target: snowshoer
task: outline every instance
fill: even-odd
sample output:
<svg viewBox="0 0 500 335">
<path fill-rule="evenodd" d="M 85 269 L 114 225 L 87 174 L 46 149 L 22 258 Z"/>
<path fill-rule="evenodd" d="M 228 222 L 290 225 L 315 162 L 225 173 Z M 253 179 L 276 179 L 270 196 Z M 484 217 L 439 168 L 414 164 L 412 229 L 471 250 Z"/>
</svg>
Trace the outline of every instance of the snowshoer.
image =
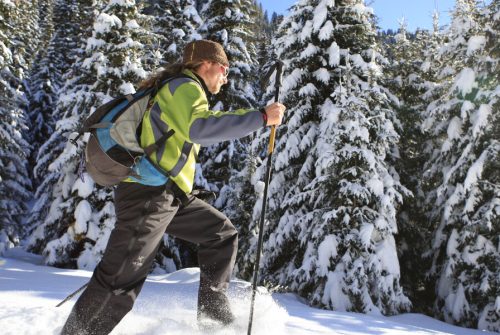
<svg viewBox="0 0 500 335">
<path fill-rule="evenodd" d="M 210 111 L 208 101 L 209 93 L 216 94 L 227 81 L 229 62 L 221 45 L 213 41 L 199 40 L 188 44 L 184 51 L 182 63 L 172 65 L 144 81 L 141 88 L 157 85 L 166 79 L 178 76 L 159 89 L 151 108 L 144 116 L 139 137 L 143 148 L 155 142 L 170 131 L 168 138 L 148 157 L 171 175 L 166 184 L 161 186 L 150 186 L 129 180 L 122 181 L 115 190 L 116 223 L 101 261 L 96 267 L 87 287 L 75 304 L 62 330 L 62 334 L 108 334 L 132 308 L 149 272 L 164 232 L 199 245 L 198 258 L 200 269 L 200 284 L 198 298 L 198 319 L 208 318 L 224 325 L 230 324 L 234 319 L 225 291 L 228 287 L 234 265 L 237 248 L 237 231 L 226 216 L 205 202 L 191 195 L 194 179 L 196 157 L 200 146 L 243 137 L 265 126 L 281 124 L 285 106 L 277 102 L 260 109 L 239 109 L 232 111 Z"/>
</svg>

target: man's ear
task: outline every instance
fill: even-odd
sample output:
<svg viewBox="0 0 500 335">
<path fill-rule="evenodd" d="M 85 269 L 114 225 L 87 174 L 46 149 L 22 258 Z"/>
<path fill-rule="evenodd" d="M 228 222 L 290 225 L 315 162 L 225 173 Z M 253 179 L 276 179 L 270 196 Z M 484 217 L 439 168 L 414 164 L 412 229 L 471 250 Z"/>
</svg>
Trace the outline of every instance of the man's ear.
<svg viewBox="0 0 500 335">
<path fill-rule="evenodd" d="M 207 72 L 210 66 L 210 62 L 207 61 L 203 61 L 199 67 L 198 67 L 196 72 L 201 75 Z"/>
</svg>

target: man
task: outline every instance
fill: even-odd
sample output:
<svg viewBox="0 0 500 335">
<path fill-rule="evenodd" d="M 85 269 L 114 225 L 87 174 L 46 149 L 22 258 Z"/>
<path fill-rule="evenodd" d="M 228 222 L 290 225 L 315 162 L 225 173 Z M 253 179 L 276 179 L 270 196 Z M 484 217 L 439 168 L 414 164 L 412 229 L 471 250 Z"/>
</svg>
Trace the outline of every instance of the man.
<svg viewBox="0 0 500 335">
<path fill-rule="evenodd" d="M 228 287 L 234 265 L 237 248 L 237 231 L 227 217 L 208 204 L 191 195 L 194 179 L 196 156 L 200 146 L 243 137 L 264 126 L 280 125 L 286 107 L 277 102 L 261 109 L 242 109 L 226 112 L 209 110 L 208 95 L 218 93 L 227 80 L 229 62 L 221 45 L 206 39 L 188 43 L 184 51 L 183 62 L 172 66 L 146 80 L 140 87 L 157 87 L 169 79 L 154 97 L 152 107 L 145 114 L 141 128 L 140 141 L 143 149 L 157 142 L 154 152 L 149 157 L 155 166 L 168 172 L 170 178 L 165 186 L 148 186 L 145 180 L 132 178 L 120 183 L 115 191 L 116 223 L 101 261 L 97 266 L 87 287 L 74 306 L 62 330 L 62 334 L 108 334 L 132 308 L 150 269 L 164 232 L 199 245 L 198 258 L 200 269 L 200 284 L 198 298 L 198 319 L 208 318 L 225 325 L 230 324 L 234 319 L 225 291 Z"/>
</svg>

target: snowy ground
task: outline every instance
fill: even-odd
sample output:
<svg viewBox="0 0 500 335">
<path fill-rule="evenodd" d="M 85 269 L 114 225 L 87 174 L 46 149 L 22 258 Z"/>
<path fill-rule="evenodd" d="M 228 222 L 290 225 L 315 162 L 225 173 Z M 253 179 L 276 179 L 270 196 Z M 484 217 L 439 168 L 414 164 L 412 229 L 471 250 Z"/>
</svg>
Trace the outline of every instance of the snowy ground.
<svg viewBox="0 0 500 335">
<path fill-rule="evenodd" d="M 0 333 L 5 335 L 40 334 L 58 334 L 74 302 L 73 300 L 58 308 L 54 306 L 70 293 L 86 283 L 92 273 L 81 270 L 64 270 L 40 265 L 42 260 L 38 257 L 13 248 L 4 258 L 0 258 Z M 304 304 L 292 294 L 275 294 L 271 296 L 262 291 L 256 299 L 253 334 L 271 335 L 356 334 L 394 335 L 417 334 L 459 334 L 464 335 L 497 334 L 456 327 L 419 314 L 408 314 L 392 317 L 383 317 L 352 313 L 333 312 L 312 308 Z M 148 280 L 132 312 L 127 315 L 111 334 L 116 335 L 145 334 L 149 335 L 182 334 L 196 335 L 204 333 L 196 327 L 196 301 L 199 273 L 198 268 L 190 268 L 166 275 L 151 275 Z M 230 293 L 231 303 L 238 320 L 235 325 L 227 329 L 215 331 L 210 334 L 219 335 L 247 334 L 250 283 L 234 279 L 231 284 Z"/>
</svg>

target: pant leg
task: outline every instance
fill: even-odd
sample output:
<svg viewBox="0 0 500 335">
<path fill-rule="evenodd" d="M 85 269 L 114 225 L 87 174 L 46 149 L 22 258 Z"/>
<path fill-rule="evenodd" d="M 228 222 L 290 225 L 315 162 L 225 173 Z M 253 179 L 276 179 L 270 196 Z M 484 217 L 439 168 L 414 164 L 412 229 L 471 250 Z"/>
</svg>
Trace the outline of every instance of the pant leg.
<svg viewBox="0 0 500 335">
<path fill-rule="evenodd" d="M 156 187 L 146 186 L 134 183 L 121 183 L 115 191 L 115 209 L 117 218 L 115 226 L 110 236 L 104 255 L 95 270 L 87 288 L 82 294 L 76 303 L 62 330 L 62 334 L 108 334 L 131 309 L 149 272 L 161 240 L 166 228 L 178 209 L 177 203 L 172 193 L 163 187 Z"/>
<path fill-rule="evenodd" d="M 237 231 L 228 218 L 223 214 L 208 204 L 192 196 L 189 205 L 181 207 L 167 228 L 167 233 L 191 242 L 199 244 L 198 257 L 200 269 L 200 285 L 198 301 L 198 310 L 208 307 L 225 309 L 229 308 L 225 294 L 231 278 L 237 252 L 238 236 Z"/>
</svg>

